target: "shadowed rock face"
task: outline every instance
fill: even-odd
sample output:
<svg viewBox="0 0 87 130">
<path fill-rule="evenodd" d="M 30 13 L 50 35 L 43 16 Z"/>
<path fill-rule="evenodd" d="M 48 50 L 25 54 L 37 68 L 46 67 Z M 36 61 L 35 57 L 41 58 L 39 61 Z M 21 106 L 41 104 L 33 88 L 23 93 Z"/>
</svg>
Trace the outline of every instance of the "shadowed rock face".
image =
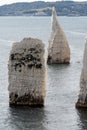
<svg viewBox="0 0 87 130">
<path fill-rule="evenodd" d="M 84 53 L 83 64 L 83 66 L 82 71 L 80 79 L 80 90 L 77 103 L 76 102 L 76 106 L 77 108 L 82 107 L 87 107 L 87 39 L 86 42 Z"/>
<path fill-rule="evenodd" d="M 68 42 L 64 33 L 59 23 L 58 22 L 56 13 L 55 8 L 53 8 L 52 13 L 52 21 L 53 19 L 52 24 L 52 29 L 51 36 L 49 42 L 48 52 L 48 56 L 47 63 L 50 64 L 66 63 L 68 63 L 70 62 L 70 49 L 68 43 Z"/>
<path fill-rule="evenodd" d="M 9 92 L 9 103 L 12 105 L 44 105 L 45 91 L 45 76 L 46 70 L 45 66 L 44 51 L 44 45 L 41 40 L 29 38 L 26 38 L 21 41 L 22 42 L 14 43 L 10 54 L 8 68 L 9 80 L 9 84 L 8 88 Z"/>
</svg>

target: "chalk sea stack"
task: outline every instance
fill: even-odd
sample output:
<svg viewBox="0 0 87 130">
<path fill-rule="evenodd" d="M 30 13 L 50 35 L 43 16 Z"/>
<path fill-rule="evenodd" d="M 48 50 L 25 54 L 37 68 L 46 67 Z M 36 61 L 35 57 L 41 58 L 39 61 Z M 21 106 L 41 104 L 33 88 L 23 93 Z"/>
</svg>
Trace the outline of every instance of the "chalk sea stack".
<svg viewBox="0 0 87 130">
<path fill-rule="evenodd" d="M 83 64 L 83 66 L 80 79 L 80 90 L 77 103 L 76 104 L 77 109 L 78 108 L 82 108 L 86 107 L 87 109 L 87 38 L 86 41 L 84 53 Z"/>
<path fill-rule="evenodd" d="M 12 105 L 21 105 L 38 106 L 42 106 L 44 105 L 44 101 L 46 89 L 45 81 L 46 73 L 46 69 L 44 55 L 45 54 L 44 45 L 41 40 L 37 39 L 29 38 L 25 38 L 20 42 L 14 43 L 12 49 L 10 53 L 8 66 L 9 82 L 8 91 L 9 89 L 9 104 Z"/>
<path fill-rule="evenodd" d="M 70 50 L 67 39 L 57 19 L 57 17 L 56 12 L 54 7 L 53 6 L 52 13 L 52 30 L 50 40 L 49 39 L 48 54 L 47 63 L 49 64 L 53 64 L 66 63 L 70 63 Z"/>
</svg>

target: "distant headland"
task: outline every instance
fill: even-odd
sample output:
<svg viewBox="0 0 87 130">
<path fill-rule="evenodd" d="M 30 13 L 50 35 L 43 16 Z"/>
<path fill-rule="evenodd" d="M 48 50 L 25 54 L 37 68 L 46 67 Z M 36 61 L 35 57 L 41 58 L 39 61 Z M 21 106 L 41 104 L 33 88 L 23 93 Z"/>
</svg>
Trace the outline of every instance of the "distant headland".
<svg viewBox="0 0 87 130">
<path fill-rule="evenodd" d="M 35 2 L 31 2 L 29 3 L 27 2 L 15 3 L 7 5 L 0 6 L 0 16 L 51 16 L 51 8 L 54 7 L 56 8 L 57 14 L 59 16 L 87 16 L 87 2 L 80 2 L 66 1 L 50 2 L 44 2 L 39 1 Z"/>
</svg>

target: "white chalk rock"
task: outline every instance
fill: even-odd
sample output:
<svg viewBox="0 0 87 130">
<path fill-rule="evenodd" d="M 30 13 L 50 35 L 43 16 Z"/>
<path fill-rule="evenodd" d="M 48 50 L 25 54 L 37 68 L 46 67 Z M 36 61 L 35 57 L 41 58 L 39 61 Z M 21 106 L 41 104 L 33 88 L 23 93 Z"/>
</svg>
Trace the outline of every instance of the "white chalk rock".
<svg viewBox="0 0 87 130">
<path fill-rule="evenodd" d="M 46 89 L 45 80 L 46 75 L 46 71 L 44 55 L 45 51 L 44 49 L 44 45 L 41 40 L 30 38 L 25 38 L 21 41 L 22 42 L 14 43 L 10 54 L 8 66 L 9 82 L 8 91 L 9 89 L 9 101 L 10 105 L 44 105 L 44 101 Z"/>
<path fill-rule="evenodd" d="M 84 53 L 83 64 L 83 66 L 82 71 L 80 79 L 80 90 L 78 100 L 76 104 L 77 109 L 79 107 L 87 107 L 87 39 L 86 42 Z"/>
<path fill-rule="evenodd" d="M 50 64 L 66 63 L 68 63 L 70 62 L 70 49 L 68 43 L 68 42 L 64 33 L 57 19 L 57 17 L 56 12 L 54 7 L 53 6 L 52 15 L 52 21 L 53 19 L 52 24 L 52 29 L 51 36 L 49 42 L 48 52 L 48 56 L 47 63 Z"/>
</svg>

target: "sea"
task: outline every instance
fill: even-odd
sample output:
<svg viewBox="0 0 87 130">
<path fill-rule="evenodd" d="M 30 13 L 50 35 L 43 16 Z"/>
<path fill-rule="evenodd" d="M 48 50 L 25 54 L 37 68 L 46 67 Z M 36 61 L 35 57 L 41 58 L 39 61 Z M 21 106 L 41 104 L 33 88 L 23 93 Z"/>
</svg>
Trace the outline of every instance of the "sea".
<svg viewBox="0 0 87 130">
<path fill-rule="evenodd" d="M 77 101 L 80 88 L 80 78 L 83 62 L 83 54 L 86 40 L 87 30 L 87 17 L 65 17 L 67 16 L 58 17 L 59 22 L 61 26 L 65 33 L 68 40 L 71 52 L 71 60 L 69 65 L 46 65 L 47 70 L 46 85 L 46 95 L 44 107 L 39 108 L 39 107 L 35 108 L 26 106 L 27 107 L 11 107 L 9 106 L 8 77 L 8 62 L 10 51 L 12 47 L 12 44 L 17 41 L 21 41 L 24 37 L 29 37 L 38 38 L 42 40 L 46 47 L 46 54 L 47 52 L 48 42 L 50 37 L 51 31 L 51 17 L 24 17 L 26 16 L 18 17 L 11 17 L 7 16 L 9 17 L 0 17 L 0 130 L 87 130 L 87 109 L 77 109 L 75 108 L 75 104 Z"/>
</svg>

